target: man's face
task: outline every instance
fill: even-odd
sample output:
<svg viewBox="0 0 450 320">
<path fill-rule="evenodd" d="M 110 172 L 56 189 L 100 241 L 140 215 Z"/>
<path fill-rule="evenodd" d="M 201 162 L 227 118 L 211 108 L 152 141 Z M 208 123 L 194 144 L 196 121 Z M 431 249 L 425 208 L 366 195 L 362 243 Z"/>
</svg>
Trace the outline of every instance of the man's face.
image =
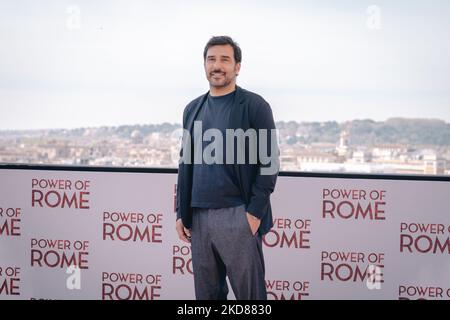
<svg viewBox="0 0 450 320">
<path fill-rule="evenodd" d="M 209 48 L 206 55 L 205 63 L 204 67 L 205 67 L 206 76 L 209 82 L 211 87 L 225 87 L 227 86 L 236 80 L 236 77 L 240 69 L 240 63 L 236 63 L 234 58 L 234 54 L 233 47 L 227 44 L 228 45 L 216 45 Z"/>
</svg>

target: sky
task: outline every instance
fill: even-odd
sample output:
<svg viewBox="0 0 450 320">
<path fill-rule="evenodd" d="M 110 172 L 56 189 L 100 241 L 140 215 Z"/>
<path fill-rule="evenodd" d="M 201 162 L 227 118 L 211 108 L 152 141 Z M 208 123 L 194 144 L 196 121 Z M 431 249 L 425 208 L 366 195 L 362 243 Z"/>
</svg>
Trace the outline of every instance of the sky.
<svg viewBox="0 0 450 320">
<path fill-rule="evenodd" d="M 238 85 L 261 95 L 270 103 L 276 121 L 342 121 L 368 118 L 379 121 L 394 117 L 450 119 L 450 0 L 335 1 L 327 0 L 304 1 L 270 0 L 230 1 L 208 1 L 42 0 L 0 0 L 0 130 L 20 129 L 68 128 L 169 122 L 181 123 L 183 109 L 189 101 L 209 90 L 203 67 L 203 49 L 210 36 L 229 35 L 239 43 L 243 56 L 241 71 L 237 80 Z"/>
</svg>

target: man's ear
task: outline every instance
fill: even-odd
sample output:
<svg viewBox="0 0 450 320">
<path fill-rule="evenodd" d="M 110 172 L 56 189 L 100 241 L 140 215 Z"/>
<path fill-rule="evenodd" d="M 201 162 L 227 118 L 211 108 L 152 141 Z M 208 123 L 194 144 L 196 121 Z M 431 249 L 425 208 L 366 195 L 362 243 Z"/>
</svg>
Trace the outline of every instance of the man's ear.
<svg viewBox="0 0 450 320">
<path fill-rule="evenodd" d="M 241 66 L 241 65 L 240 61 L 238 64 L 237 62 L 235 68 L 236 76 L 239 75 L 240 70 Z"/>
</svg>

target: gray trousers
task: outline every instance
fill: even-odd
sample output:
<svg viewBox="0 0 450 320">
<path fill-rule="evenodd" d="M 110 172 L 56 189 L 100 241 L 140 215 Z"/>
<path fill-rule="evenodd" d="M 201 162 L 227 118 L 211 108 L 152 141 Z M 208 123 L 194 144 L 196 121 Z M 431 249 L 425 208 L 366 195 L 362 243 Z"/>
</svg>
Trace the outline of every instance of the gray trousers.
<svg viewBox="0 0 450 320">
<path fill-rule="evenodd" d="M 227 275 L 236 299 L 241 300 L 266 300 L 267 296 L 265 284 L 265 268 L 262 247 L 262 239 L 259 234 L 253 235 L 246 217 L 245 204 L 235 207 L 215 209 L 201 208 L 194 208 L 191 232 L 191 247 L 196 299 L 201 300 L 227 300 L 228 286 L 226 280 Z"/>
</svg>

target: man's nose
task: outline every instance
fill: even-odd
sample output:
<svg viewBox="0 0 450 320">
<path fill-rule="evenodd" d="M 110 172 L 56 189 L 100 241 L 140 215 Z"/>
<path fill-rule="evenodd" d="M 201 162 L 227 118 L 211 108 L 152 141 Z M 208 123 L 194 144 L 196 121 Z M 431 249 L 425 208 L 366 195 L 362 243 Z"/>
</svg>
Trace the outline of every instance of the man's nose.
<svg viewBox="0 0 450 320">
<path fill-rule="evenodd" d="M 215 61 L 213 64 L 213 70 L 219 70 L 223 69 L 221 67 L 221 62 L 219 61 Z"/>
</svg>

